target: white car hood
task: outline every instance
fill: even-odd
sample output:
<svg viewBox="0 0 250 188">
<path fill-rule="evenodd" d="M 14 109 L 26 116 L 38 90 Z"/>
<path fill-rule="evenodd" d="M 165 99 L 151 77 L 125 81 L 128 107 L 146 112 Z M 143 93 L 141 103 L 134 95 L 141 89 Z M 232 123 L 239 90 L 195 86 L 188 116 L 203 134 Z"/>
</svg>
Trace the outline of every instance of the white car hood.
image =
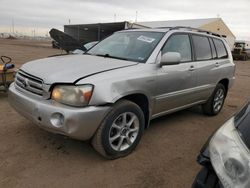
<svg viewBox="0 0 250 188">
<path fill-rule="evenodd" d="M 27 63 L 23 65 L 20 69 L 25 72 L 36 77 L 43 79 L 45 84 L 62 83 L 73 83 L 83 78 L 102 72 L 115 69 L 131 66 L 138 64 L 139 63 L 129 61 L 114 59 L 105 57 L 101 57 L 89 55 L 66 55 L 62 56 L 59 56 L 42 59 L 32 61 Z"/>
</svg>

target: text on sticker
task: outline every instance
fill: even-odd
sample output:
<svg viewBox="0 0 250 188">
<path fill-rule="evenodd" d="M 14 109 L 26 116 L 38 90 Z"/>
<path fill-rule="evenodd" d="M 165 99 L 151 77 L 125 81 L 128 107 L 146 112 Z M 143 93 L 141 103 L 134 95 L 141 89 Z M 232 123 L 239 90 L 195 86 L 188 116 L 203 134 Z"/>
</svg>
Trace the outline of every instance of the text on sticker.
<svg viewBox="0 0 250 188">
<path fill-rule="evenodd" d="M 151 43 L 156 39 L 145 36 L 142 35 L 138 37 L 137 40 L 143 41 L 149 43 Z"/>
</svg>

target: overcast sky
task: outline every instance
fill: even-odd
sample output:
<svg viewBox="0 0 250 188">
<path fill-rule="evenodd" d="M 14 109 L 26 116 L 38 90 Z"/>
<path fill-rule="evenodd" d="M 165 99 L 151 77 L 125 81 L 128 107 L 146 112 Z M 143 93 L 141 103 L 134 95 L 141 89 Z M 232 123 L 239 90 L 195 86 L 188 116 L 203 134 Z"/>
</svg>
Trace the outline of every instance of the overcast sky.
<svg viewBox="0 0 250 188">
<path fill-rule="evenodd" d="M 221 17 L 229 27 L 238 39 L 246 39 L 250 40 L 250 0 L 167 0 L 0 0 L 0 32 L 8 32 L 10 31 L 13 20 L 16 32 L 27 34 L 31 35 L 32 31 L 30 31 L 35 29 L 37 34 L 45 35 L 50 28 L 57 28 L 63 30 L 63 25 L 68 24 L 70 18 L 71 24 L 86 23 L 111 22 L 115 21 L 114 14 L 116 14 L 116 21 L 135 21 L 136 11 L 138 11 L 137 22 L 144 21 L 173 20 L 180 19 L 210 18 Z"/>
</svg>

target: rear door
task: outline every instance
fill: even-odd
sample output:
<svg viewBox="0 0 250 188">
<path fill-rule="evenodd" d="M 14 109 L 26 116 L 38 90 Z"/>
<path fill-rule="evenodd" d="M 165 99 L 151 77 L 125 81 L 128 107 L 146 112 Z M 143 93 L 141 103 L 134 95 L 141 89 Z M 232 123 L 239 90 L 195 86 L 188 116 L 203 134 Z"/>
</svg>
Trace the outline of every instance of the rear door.
<svg viewBox="0 0 250 188">
<path fill-rule="evenodd" d="M 195 59 L 197 63 L 196 72 L 197 70 L 197 79 L 196 94 L 195 96 L 196 100 L 207 100 L 207 99 L 211 94 L 213 92 L 214 88 L 218 81 L 218 78 L 220 78 L 220 64 L 218 61 L 217 55 L 215 47 L 213 40 L 209 37 L 202 35 L 197 35 L 193 34 L 192 36 L 192 40 L 194 48 Z"/>
</svg>

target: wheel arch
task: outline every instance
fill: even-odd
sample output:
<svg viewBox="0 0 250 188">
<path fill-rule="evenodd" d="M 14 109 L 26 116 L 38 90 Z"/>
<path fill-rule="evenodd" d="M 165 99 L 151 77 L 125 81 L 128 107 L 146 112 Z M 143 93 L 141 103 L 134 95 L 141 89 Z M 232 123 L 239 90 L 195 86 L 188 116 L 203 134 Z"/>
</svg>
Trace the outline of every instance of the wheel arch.
<svg viewBox="0 0 250 188">
<path fill-rule="evenodd" d="M 136 93 L 132 94 L 126 95 L 118 99 L 116 102 L 120 100 L 124 100 L 122 99 L 128 100 L 135 103 L 136 104 L 140 107 L 144 115 L 145 123 L 145 127 L 146 129 L 149 125 L 151 112 L 150 102 L 148 98 L 145 94 L 139 93 Z"/>
<path fill-rule="evenodd" d="M 224 86 L 226 90 L 226 94 L 227 94 L 229 85 L 229 79 L 225 78 L 221 80 L 217 83 L 223 84 L 221 85 L 225 85 Z"/>
</svg>

